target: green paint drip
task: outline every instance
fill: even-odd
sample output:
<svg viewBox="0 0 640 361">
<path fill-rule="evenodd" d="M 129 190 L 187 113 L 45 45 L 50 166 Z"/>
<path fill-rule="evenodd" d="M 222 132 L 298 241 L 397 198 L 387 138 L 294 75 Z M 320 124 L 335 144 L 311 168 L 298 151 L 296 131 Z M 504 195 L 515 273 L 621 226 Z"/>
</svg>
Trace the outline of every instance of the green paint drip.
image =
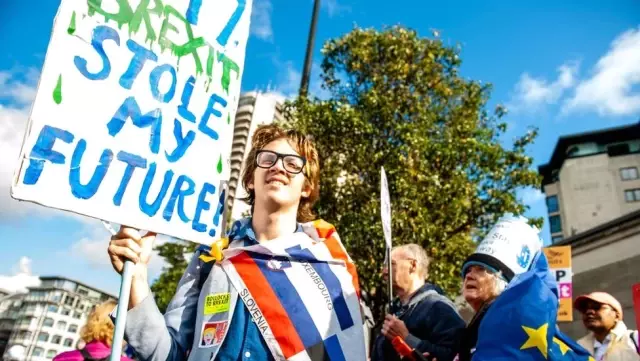
<svg viewBox="0 0 640 361">
<path fill-rule="evenodd" d="M 77 12 L 73 11 L 69 26 L 67 31 L 69 35 L 71 35 L 75 33 L 76 27 L 76 13 Z"/>
<path fill-rule="evenodd" d="M 57 84 L 53 92 L 53 99 L 56 104 L 60 104 L 62 100 L 61 83 L 62 82 L 61 75 L 59 75 L 57 82 Z"/>
<path fill-rule="evenodd" d="M 230 124 L 230 115 L 228 112 L 227 119 L 227 123 Z"/>
<path fill-rule="evenodd" d="M 219 174 L 223 172 L 222 171 L 223 168 L 221 154 L 219 157 L 219 160 L 217 164 L 217 171 Z"/>
</svg>

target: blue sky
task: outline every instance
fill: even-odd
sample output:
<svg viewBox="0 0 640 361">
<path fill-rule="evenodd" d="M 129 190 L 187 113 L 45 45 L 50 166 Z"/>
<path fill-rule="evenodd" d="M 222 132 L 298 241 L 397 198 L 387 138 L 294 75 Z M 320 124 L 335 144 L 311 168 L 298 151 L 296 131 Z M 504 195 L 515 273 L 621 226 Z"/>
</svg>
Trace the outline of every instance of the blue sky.
<svg viewBox="0 0 640 361">
<path fill-rule="evenodd" d="M 313 79 L 317 79 L 321 45 L 325 40 L 342 35 L 356 26 L 381 28 L 386 25 L 401 24 L 415 29 L 423 36 L 430 36 L 435 28 L 448 43 L 462 45 L 462 75 L 494 84 L 490 105 L 506 104 L 510 111 L 506 119 L 511 127 L 505 141 L 533 126 L 540 127 L 540 136 L 529 150 L 536 166 L 548 160 L 558 136 L 635 122 L 640 116 L 640 3 L 635 0 L 605 1 L 539 1 L 526 3 L 514 1 L 461 1 L 453 3 L 440 1 L 323 0 L 315 49 Z M 65 275 L 116 294 L 120 278 L 111 270 L 106 254 L 107 234 L 97 221 L 15 202 L 9 198 L 9 186 L 26 119 L 46 50 L 53 21 L 59 1 L 39 0 L 37 11 L 33 3 L 16 0 L 4 0 L 0 6 L 0 31 L 3 35 L 3 50 L 0 54 L 0 243 L 0 287 L 17 282 L 16 273 L 29 267 L 34 275 Z M 312 0 L 255 0 L 242 84 L 242 90 L 271 90 L 290 96 L 298 89 L 312 5 Z M 524 190 L 520 195 L 531 208 L 529 216 L 546 216 L 544 197 L 537 190 Z M 541 235 L 548 242 L 550 236 L 546 223 Z M 156 275 L 162 263 L 157 256 L 153 266 Z M 318 81 L 312 81 L 311 92 L 320 92 Z"/>
</svg>

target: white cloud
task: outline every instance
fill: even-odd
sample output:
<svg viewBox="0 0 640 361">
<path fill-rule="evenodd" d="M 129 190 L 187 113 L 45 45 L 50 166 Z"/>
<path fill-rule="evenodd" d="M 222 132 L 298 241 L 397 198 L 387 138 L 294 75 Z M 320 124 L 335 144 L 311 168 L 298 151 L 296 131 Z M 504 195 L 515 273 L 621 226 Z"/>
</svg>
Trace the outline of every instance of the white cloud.
<svg viewBox="0 0 640 361">
<path fill-rule="evenodd" d="M 519 197 L 525 205 L 532 206 L 536 203 L 545 200 L 545 194 L 540 190 L 536 188 L 527 188 L 519 192 Z"/>
<path fill-rule="evenodd" d="M 67 254 L 79 261 L 83 261 L 91 267 L 97 269 L 114 272 L 107 252 L 110 236 L 104 228 L 100 227 L 96 228 L 80 239 L 72 244 Z M 150 262 L 148 266 L 149 275 L 149 279 L 152 280 L 159 276 L 163 268 L 166 264 L 165 260 L 154 250 L 151 256 Z M 155 246 L 161 245 L 171 238 L 160 234 L 156 239 Z"/>
<path fill-rule="evenodd" d="M 285 99 L 295 98 L 299 93 L 302 76 L 301 70 L 297 69 L 291 61 L 283 62 L 274 57 L 274 63 L 279 70 L 278 71 L 275 85 L 271 85 L 267 87 L 267 91 Z M 322 84 L 320 76 L 321 72 L 321 68 L 319 64 L 314 62 L 311 70 L 309 86 L 309 95 L 317 97 L 321 99 L 325 99 L 329 97 L 330 93 L 321 87 Z"/>
<path fill-rule="evenodd" d="M 333 17 L 337 15 L 340 15 L 351 12 L 351 7 L 345 5 L 339 4 L 337 0 L 321 0 L 321 7 L 325 9 L 329 17 Z"/>
<path fill-rule="evenodd" d="M 636 88 L 634 92 L 633 87 L 640 85 L 640 28 L 628 30 L 617 37 L 611 44 L 609 51 L 599 59 L 592 71 L 591 77 L 582 81 L 578 84 L 572 97 L 566 101 L 563 107 L 563 113 L 579 111 L 594 111 L 601 115 L 622 116 L 635 114 L 640 111 L 640 91 Z"/>
<path fill-rule="evenodd" d="M 31 274 L 31 264 L 32 260 L 23 256 L 19 261 L 18 265 L 14 267 L 14 275 L 10 276 L 4 276 L 0 275 L 0 289 L 4 290 L 10 293 L 24 293 L 28 292 L 27 288 L 39 286 L 41 281 L 40 281 L 39 277 Z"/>
<path fill-rule="evenodd" d="M 10 187 L 13 175 L 13 171 L 17 163 L 31 103 L 35 97 L 36 85 L 33 74 L 36 70 L 31 70 L 26 73 L 31 75 L 21 79 L 16 77 L 17 73 L 6 71 L 0 71 L 0 155 L 0 200 L 0 217 L 10 217 L 22 215 L 32 208 L 37 208 L 24 203 L 20 203 L 10 198 Z"/>
<path fill-rule="evenodd" d="M 17 165 L 21 147 L 32 103 L 35 97 L 40 72 L 34 68 L 24 69 L 0 70 L 0 222 L 12 221 L 28 214 L 48 217 L 64 215 L 85 222 L 95 222 L 94 219 L 67 212 L 63 212 L 40 206 L 32 203 L 16 201 L 10 197 L 10 189 L 13 178 L 13 172 Z"/>
<path fill-rule="evenodd" d="M 576 81 L 576 77 L 579 66 L 578 62 L 569 62 L 560 66 L 557 70 L 559 75 L 555 80 L 551 82 L 543 78 L 536 78 L 527 73 L 523 73 L 515 87 L 515 92 L 510 102 L 508 107 L 511 111 L 518 112 L 534 111 L 545 105 L 556 104 L 566 91 L 575 85 Z"/>
<path fill-rule="evenodd" d="M 272 41 L 273 39 L 273 33 L 271 17 L 272 13 L 272 5 L 270 0 L 254 0 L 251 17 L 250 30 L 251 34 L 263 40 Z"/>
</svg>

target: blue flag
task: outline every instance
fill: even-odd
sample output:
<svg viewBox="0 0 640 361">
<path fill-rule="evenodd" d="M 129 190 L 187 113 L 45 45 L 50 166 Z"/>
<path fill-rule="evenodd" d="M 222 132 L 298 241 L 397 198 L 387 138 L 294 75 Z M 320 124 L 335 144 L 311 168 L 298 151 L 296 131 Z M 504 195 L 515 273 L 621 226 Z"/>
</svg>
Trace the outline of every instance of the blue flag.
<svg viewBox="0 0 640 361">
<path fill-rule="evenodd" d="M 557 284 L 549 269 L 547 260 L 543 252 L 539 252 L 529 271 L 516 276 L 509 285 L 490 307 L 480 325 L 476 350 L 471 360 L 476 361 L 514 360 L 593 361 L 591 355 L 582 347 L 561 332 L 556 325 L 558 306 L 558 295 Z"/>
</svg>

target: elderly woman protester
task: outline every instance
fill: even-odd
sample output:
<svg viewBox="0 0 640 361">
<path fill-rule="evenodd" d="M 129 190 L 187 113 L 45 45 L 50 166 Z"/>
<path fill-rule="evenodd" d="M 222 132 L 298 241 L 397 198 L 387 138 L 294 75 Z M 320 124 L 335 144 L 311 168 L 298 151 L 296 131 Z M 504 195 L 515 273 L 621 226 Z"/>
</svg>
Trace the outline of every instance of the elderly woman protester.
<svg viewBox="0 0 640 361">
<path fill-rule="evenodd" d="M 463 285 L 462 293 L 466 301 L 476 313 L 464 331 L 461 338 L 458 359 L 462 361 L 468 361 L 472 358 L 478 339 L 478 331 L 485 315 L 495 300 L 505 289 L 510 281 L 517 275 L 527 271 L 531 265 L 534 255 L 541 249 L 542 245 L 537 229 L 528 225 L 526 219 L 507 216 L 501 218 L 479 245 L 474 253 L 465 260 L 462 267 Z"/>
</svg>

